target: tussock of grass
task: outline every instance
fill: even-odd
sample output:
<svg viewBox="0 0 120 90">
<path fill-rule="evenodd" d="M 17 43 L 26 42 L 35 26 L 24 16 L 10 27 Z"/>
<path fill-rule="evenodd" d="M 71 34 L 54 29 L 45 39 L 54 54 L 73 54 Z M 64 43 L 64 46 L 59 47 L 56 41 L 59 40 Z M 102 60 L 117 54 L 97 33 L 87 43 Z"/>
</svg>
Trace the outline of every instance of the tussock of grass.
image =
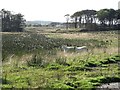
<svg viewBox="0 0 120 90">
<path fill-rule="evenodd" d="M 89 80 L 93 85 L 94 86 L 98 86 L 104 83 L 119 82 L 120 82 L 120 78 L 118 76 L 110 77 L 106 77 L 102 76 L 100 77 L 92 78 Z"/>
<path fill-rule="evenodd" d="M 100 61 L 102 64 L 107 64 L 112 63 L 116 63 L 120 61 L 120 56 L 116 55 L 116 56 L 109 57 L 105 59 Z"/>
<path fill-rule="evenodd" d="M 62 66 L 58 64 L 51 64 L 47 66 L 47 69 L 50 70 L 57 70 L 61 68 Z"/>
<path fill-rule="evenodd" d="M 90 72 L 91 68 L 83 66 L 71 66 L 69 67 L 65 70 L 70 71 L 84 71 L 89 70 Z"/>
</svg>

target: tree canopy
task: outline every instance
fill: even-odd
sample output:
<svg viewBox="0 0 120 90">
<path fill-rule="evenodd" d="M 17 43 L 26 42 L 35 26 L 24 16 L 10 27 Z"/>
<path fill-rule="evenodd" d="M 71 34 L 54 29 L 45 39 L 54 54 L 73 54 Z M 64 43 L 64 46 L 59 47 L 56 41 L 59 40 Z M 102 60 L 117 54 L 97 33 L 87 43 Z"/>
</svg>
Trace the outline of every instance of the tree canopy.
<svg viewBox="0 0 120 90">
<path fill-rule="evenodd" d="M 3 9 L 0 11 L 1 13 L 2 27 L 2 31 L 5 32 L 22 32 L 24 30 L 25 24 L 25 19 L 24 19 L 22 14 L 18 13 L 19 14 L 12 14 L 12 12 L 4 9 Z"/>
<path fill-rule="evenodd" d="M 120 9 L 116 10 L 112 9 L 102 9 L 98 11 L 94 10 L 87 10 L 89 9 L 85 10 L 75 12 L 72 16 L 71 14 L 71 17 L 74 21 L 75 27 L 75 28 L 80 27 L 84 27 L 88 28 L 95 29 L 95 27 L 99 28 L 97 27 L 102 26 L 103 28 L 110 27 L 108 28 L 113 28 L 113 29 L 117 27 L 117 29 L 119 29 L 119 25 L 120 25 L 118 21 L 120 20 Z"/>
</svg>

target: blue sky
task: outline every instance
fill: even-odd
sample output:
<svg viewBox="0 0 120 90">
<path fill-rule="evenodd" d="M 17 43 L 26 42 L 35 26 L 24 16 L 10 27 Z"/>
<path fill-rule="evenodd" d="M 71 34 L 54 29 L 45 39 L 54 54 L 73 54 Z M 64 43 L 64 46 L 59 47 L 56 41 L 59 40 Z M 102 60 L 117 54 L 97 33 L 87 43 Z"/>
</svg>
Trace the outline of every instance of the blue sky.
<svg viewBox="0 0 120 90">
<path fill-rule="evenodd" d="M 66 21 L 65 17 L 63 16 L 66 14 L 70 14 L 71 16 L 74 12 L 82 10 L 89 9 L 99 10 L 105 8 L 109 8 L 118 9 L 118 1 L 120 1 L 120 0 L 1 0 L 0 10 L 1 9 L 3 8 L 11 11 L 14 11 L 15 13 L 19 13 L 19 12 L 23 14 L 26 17 L 23 17 L 27 20 L 37 20 L 54 21 L 58 21 L 62 22 Z"/>
</svg>

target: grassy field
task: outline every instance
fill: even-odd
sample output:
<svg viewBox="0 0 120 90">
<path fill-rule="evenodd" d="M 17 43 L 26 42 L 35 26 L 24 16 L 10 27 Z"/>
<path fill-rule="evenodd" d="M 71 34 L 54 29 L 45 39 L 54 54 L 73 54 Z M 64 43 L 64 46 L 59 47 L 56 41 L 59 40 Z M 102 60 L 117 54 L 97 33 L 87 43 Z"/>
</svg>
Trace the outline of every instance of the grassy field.
<svg viewBox="0 0 120 90">
<path fill-rule="evenodd" d="M 3 45 L 2 52 L 3 59 L 2 57 L 3 65 L 3 72 L 2 81 L 3 79 L 2 86 L 4 88 L 30 88 L 53 89 L 59 89 L 57 88 L 66 89 L 77 89 L 86 90 L 86 88 L 91 90 L 96 88 L 103 83 L 116 82 L 120 82 L 119 71 L 120 67 L 118 67 L 118 63 L 120 60 L 120 56 L 118 53 L 118 33 L 117 31 L 113 31 L 91 32 L 80 32 L 76 30 L 61 30 L 57 31 L 56 29 L 46 28 L 27 28 L 25 32 L 15 33 L 5 33 L 7 32 L 2 33 L 2 41 Z M 75 46 L 87 46 L 88 50 L 89 51 L 81 52 L 77 52 L 73 51 L 67 52 L 64 53 L 62 49 L 61 50 L 62 45 Z"/>
</svg>

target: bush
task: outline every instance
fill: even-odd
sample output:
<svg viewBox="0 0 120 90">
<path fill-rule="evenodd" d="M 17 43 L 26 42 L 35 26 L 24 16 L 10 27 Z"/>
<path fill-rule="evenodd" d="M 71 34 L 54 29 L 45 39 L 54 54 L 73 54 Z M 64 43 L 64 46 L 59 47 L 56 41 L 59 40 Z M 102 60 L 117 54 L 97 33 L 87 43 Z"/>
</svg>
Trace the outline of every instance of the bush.
<svg viewBox="0 0 120 90">
<path fill-rule="evenodd" d="M 120 82 L 120 78 L 118 77 L 107 77 L 100 79 L 100 83 L 105 83 L 116 82 Z"/>
<path fill-rule="evenodd" d="M 89 61 L 89 62 L 85 64 L 85 66 L 90 67 L 96 67 L 101 65 L 99 62 L 95 61 Z"/>
<path fill-rule="evenodd" d="M 61 66 L 57 64 L 52 64 L 48 65 L 47 69 L 50 70 L 57 70 L 61 68 Z"/>
<path fill-rule="evenodd" d="M 65 89 L 70 90 L 68 89 L 73 90 L 74 88 L 68 85 L 61 83 L 57 83 L 53 85 L 52 84 L 52 89 L 55 90 L 53 89 L 58 90 L 60 89 L 61 90 L 67 90 Z"/>
<path fill-rule="evenodd" d="M 69 71 L 77 71 L 82 70 L 80 71 L 88 70 L 92 70 L 90 68 L 83 66 L 71 66 L 66 69 Z"/>
<path fill-rule="evenodd" d="M 27 61 L 28 66 L 36 66 L 43 67 L 47 66 L 48 63 L 46 62 L 45 61 L 41 56 L 35 55 L 34 55 L 32 59 L 29 61 Z"/>
<path fill-rule="evenodd" d="M 115 63 L 119 61 L 120 61 L 120 57 L 118 56 L 113 56 L 108 58 L 107 58 L 104 60 L 100 61 L 100 63 L 104 64 Z"/>
<path fill-rule="evenodd" d="M 83 90 L 93 90 L 93 85 L 87 80 L 80 80 L 82 81 L 77 81 L 74 83 L 77 87 L 78 89 Z"/>
<path fill-rule="evenodd" d="M 62 57 L 58 58 L 55 60 L 55 63 L 57 63 L 61 65 L 65 65 L 69 66 L 71 65 L 67 63 L 67 59 Z"/>
<path fill-rule="evenodd" d="M 90 79 L 90 83 L 91 81 L 95 86 L 97 86 L 101 84 L 102 83 L 107 83 L 116 82 L 120 82 L 120 78 L 116 76 L 117 77 L 99 77 Z M 96 84 L 97 85 L 95 85 L 95 84 Z"/>
</svg>

